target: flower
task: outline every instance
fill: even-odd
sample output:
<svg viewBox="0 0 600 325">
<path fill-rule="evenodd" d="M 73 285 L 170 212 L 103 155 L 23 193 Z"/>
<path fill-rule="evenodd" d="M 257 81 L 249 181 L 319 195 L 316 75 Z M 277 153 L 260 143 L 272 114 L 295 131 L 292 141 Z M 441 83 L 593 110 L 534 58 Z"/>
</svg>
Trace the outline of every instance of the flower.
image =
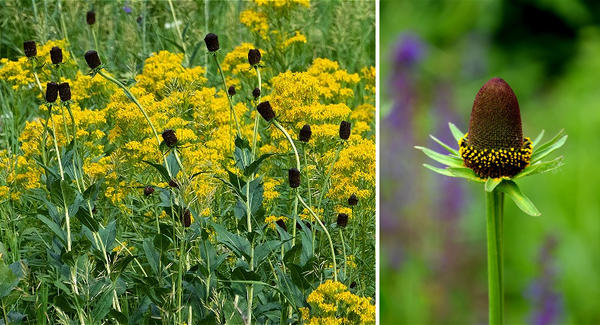
<svg viewBox="0 0 600 325">
<path fill-rule="evenodd" d="M 282 43 L 282 47 L 285 48 L 286 48 L 295 43 L 306 43 L 307 41 L 306 36 L 301 33 L 302 32 L 296 31 L 295 30 L 295 35 L 286 40 Z"/>
<path fill-rule="evenodd" d="M 267 121 L 269 121 L 275 117 L 275 114 L 271 106 L 269 101 L 265 101 L 258 104 L 257 109 L 261 116 Z"/>
<path fill-rule="evenodd" d="M 194 219 L 192 215 L 191 216 L 191 212 L 189 209 L 185 209 L 180 221 L 182 222 L 183 226 L 187 228 L 188 227 L 192 224 Z"/>
<path fill-rule="evenodd" d="M 46 89 L 45 98 L 46 102 L 51 103 L 55 102 L 58 96 L 58 86 L 57 84 L 53 82 L 49 82 Z"/>
<path fill-rule="evenodd" d="M 55 46 L 50 50 L 50 54 L 51 60 L 53 64 L 58 64 L 62 63 L 63 59 L 62 51 L 60 47 Z"/>
<path fill-rule="evenodd" d="M 348 214 L 343 213 L 339 213 L 337 219 L 337 226 L 341 228 L 345 228 L 347 226 L 348 218 Z"/>
<path fill-rule="evenodd" d="M 89 26 L 90 24 L 90 26 L 94 24 L 96 20 L 96 15 L 94 11 L 88 11 L 86 14 L 86 21 Z"/>
<path fill-rule="evenodd" d="M 24 47 L 24 52 L 27 58 L 28 57 L 35 57 L 37 54 L 37 49 L 35 41 L 29 40 L 31 41 L 25 41 L 23 45 Z"/>
<path fill-rule="evenodd" d="M 340 124 L 339 131 L 339 135 L 341 139 L 346 140 L 349 138 L 351 131 L 351 125 L 350 123 L 346 121 L 342 121 Z"/>
<path fill-rule="evenodd" d="M 58 89 L 61 101 L 64 102 L 71 100 L 71 91 L 70 86 L 68 82 L 65 82 L 58 85 Z"/>
<path fill-rule="evenodd" d="M 209 52 L 214 52 L 218 50 L 219 50 L 219 44 L 218 37 L 216 34 L 212 33 L 208 33 L 205 37 L 204 40 L 207 48 Z"/>
<path fill-rule="evenodd" d="M 307 311 L 302 312 L 302 318 L 307 320 L 306 324 L 375 324 L 375 307 L 371 302 L 369 298 L 357 296 L 349 291 L 345 284 L 335 281 L 327 280 L 312 292 L 308 296 L 306 301 L 311 307 L 306 316 Z M 353 256 L 348 262 L 353 261 Z"/>
<path fill-rule="evenodd" d="M 148 196 L 154 193 L 155 190 L 154 187 L 150 186 L 146 186 L 143 191 L 145 196 Z"/>
<path fill-rule="evenodd" d="M 162 137 L 165 143 L 168 147 L 173 147 L 177 144 L 178 140 L 174 130 L 170 129 L 166 129 L 162 134 Z"/>
<path fill-rule="evenodd" d="M 233 96 L 237 93 L 236 92 L 235 86 L 230 86 L 228 89 L 228 94 L 229 96 Z"/>
<path fill-rule="evenodd" d="M 299 170 L 295 168 L 291 168 L 288 172 L 289 180 L 289 184 L 291 188 L 295 188 L 299 187 L 300 183 L 300 172 Z"/>
<path fill-rule="evenodd" d="M 261 54 L 259 49 L 250 49 L 248 52 L 248 61 L 251 66 L 254 66 L 259 64 L 261 59 Z"/>
<path fill-rule="evenodd" d="M 94 50 L 89 50 L 84 55 L 86 62 L 90 68 L 90 69 L 94 69 L 101 65 L 101 62 L 97 52 Z"/>
<path fill-rule="evenodd" d="M 261 96 L 261 90 L 258 88 L 254 88 L 252 92 L 253 97 L 256 99 Z"/>
<path fill-rule="evenodd" d="M 310 140 L 312 133 L 310 125 L 306 124 L 300 130 L 298 139 L 303 142 L 307 142 Z"/>
</svg>

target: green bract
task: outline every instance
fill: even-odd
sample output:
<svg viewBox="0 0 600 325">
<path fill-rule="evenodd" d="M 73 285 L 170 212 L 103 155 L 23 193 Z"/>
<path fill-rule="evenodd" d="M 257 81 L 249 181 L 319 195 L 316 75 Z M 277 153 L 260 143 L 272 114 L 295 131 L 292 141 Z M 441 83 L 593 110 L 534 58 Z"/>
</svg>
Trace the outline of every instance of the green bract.
<svg viewBox="0 0 600 325">
<path fill-rule="evenodd" d="M 546 143 L 539 145 L 544 135 L 544 130 L 533 141 L 533 150 L 530 164 L 519 173 L 512 177 L 490 178 L 481 178 L 475 174 L 473 170 L 465 166 L 463 160 L 460 156 L 458 150 L 445 143 L 430 134 L 430 137 L 448 151 L 446 155 L 427 148 L 415 145 L 415 148 L 421 150 L 432 159 L 446 166 L 444 169 L 427 164 L 423 164 L 423 166 L 439 174 L 451 177 L 458 177 L 463 178 L 477 182 L 485 183 L 485 190 L 490 193 L 496 188 L 510 197 L 521 210 L 530 215 L 539 217 L 540 213 L 534 205 L 520 190 L 515 180 L 528 176 L 544 173 L 554 170 L 562 166 L 564 157 L 560 156 L 552 160 L 545 161 L 541 160 L 565 144 L 567 137 L 562 129 L 558 134 Z M 453 124 L 449 122 L 449 127 L 457 143 L 464 137 L 465 133 L 461 131 Z"/>
</svg>

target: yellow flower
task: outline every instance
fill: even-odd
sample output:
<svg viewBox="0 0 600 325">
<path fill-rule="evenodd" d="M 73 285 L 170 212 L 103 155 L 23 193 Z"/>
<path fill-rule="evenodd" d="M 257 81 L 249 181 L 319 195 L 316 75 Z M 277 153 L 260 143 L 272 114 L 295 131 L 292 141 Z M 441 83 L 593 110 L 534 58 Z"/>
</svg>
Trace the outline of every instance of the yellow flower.
<svg viewBox="0 0 600 325">
<path fill-rule="evenodd" d="M 256 33 L 266 40 L 268 36 L 269 27 L 266 14 L 249 9 L 241 12 L 240 17 L 240 22 L 247 27 L 252 31 Z"/>
<path fill-rule="evenodd" d="M 350 292 L 344 284 L 330 280 L 323 283 L 307 297 L 307 303 L 311 305 L 310 315 L 306 318 L 303 311 L 302 314 L 303 319 L 308 319 L 308 324 L 340 324 L 344 323 L 359 324 L 375 324 L 375 307 L 368 298 L 358 296 Z"/>
<path fill-rule="evenodd" d="M 286 48 L 294 43 L 306 43 L 307 41 L 306 36 L 301 33 L 300 31 L 296 31 L 294 36 L 291 37 L 284 41 L 282 45 L 282 48 Z"/>
</svg>

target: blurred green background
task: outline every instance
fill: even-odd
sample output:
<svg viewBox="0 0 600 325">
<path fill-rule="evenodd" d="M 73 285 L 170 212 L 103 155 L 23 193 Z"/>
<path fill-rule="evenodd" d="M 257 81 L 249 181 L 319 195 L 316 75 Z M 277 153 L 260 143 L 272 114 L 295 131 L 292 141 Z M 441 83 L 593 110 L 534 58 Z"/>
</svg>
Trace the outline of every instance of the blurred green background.
<svg viewBox="0 0 600 325">
<path fill-rule="evenodd" d="M 542 130 L 546 131 L 546 141 L 564 127 L 569 138 L 560 152 L 565 158 L 565 165 L 559 171 L 523 179 L 518 183 L 543 214 L 537 218 L 526 216 L 509 199 L 505 204 L 504 233 L 505 255 L 505 324 L 600 324 L 600 84 L 600 2 L 587 0 L 489 1 L 383 1 L 380 8 L 382 90 L 380 163 L 381 169 L 381 320 L 381 324 L 487 324 L 487 291 L 484 195 L 483 185 L 433 174 L 420 165 L 428 160 L 414 145 L 442 149 L 428 138 L 429 133 L 451 143 L 447 122 L 453 122 L 466 133 L 473 100 L 480 87 L 492 77 L 501 77 L 511 85 L 519 100 L 525 135 L 533 138 Z"/>
</svg>

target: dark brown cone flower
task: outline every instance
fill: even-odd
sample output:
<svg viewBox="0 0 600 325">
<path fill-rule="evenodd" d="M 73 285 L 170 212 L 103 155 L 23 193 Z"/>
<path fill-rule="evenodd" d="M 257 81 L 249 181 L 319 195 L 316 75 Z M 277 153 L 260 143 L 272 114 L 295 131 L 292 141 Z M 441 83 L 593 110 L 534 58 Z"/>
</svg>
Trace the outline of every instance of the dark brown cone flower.
<svg viewBox="0 0 600 325">
<path fill-rule="evenodd" d="M 291 188 L 295 188 L 299 187 L 300 183 L 300 172 L 299 170 L 295 168 L 291 168 L 288 173 L 289 179 L 289 184 Z"/>
<path fill-rule="evenodd" d="M 46 89 L 45 98 L 46 102 L 52 103 L 55 102 L 58 97 L 58 89 L 59 91 L 58 84 L 57 84 L 53 82 L 49 82 Z"/>
<path fill-rule="evenodd" d="M 351 123 L 350 123 L 346 121 L 342 121 L 340 124 L 339 131 L 339 135 L 341 139 L 346 140 L 349 138 L 351 131 Z"/>
<path fill-rule="evenodd" d="M 344 213 L 339 213 L 337 219 L 337 226 L 343 228 L 344 228 L 347 226 L 348 220 L 348 215 Z"/>
<path fill-rule="evenodd" d="M 24 51 L 26 57 L 35 57 L 37 54 L 37 49 L 35 41 L 29 40 L 31 41 L 26 41 L 23 43 Z"/>
<path fill-rule="evenodd" d="M 256 99 L 261 95 L 261 90 L 259 88 L 255 88 L 252 93 L 252 94 L 255 100 Z"/>
<path fill-rule="evenodd" d="M 248 53 L 248 61 L 251 66 L 254 66 L 260 63 L 261 58 L 261 54 L 259 50 L 257 49 L 250 49 Z"/>
<path fill-rule="evenodd" d="M 303 142 L 307 142 L 310 140 L 312 133 L 310 125 L 306 124 L 300 130 L 298 139 Z"/>
<path fill-rule="evenodd" d="M 357 285 L 355 281 L 353 281 L 350 285 L 350 289 L 354 289 L 356 286 Z"/>
<path fill-rule="evenodd" d="M 59 95 L 62 102 L 65 102 L 71 100 L 71 93 L 70 86 L 68 82 L 65 82 L 58 85 L 58 87 Z"/>
<path fill-rule="evenodd" d="M 278 219 L 276 222 L 276 224 L 284 230 L 287 231 L 287 227 L 285 223 L 282 219 Z"/>
<path fill-rule="evenodd" d="M 146 186 L 144 189 L 144 195 L 147 196 L 148 196 L 154 193 L 155 190 L 154 187 L 150 186 Z"/>
<path fill-rule="evenodd" d="M 86 62 L 90 68 L 90 69 L 94 69 L 101 65 L 101 62 L 97 52 L 94 50 L 90 50 L 85 53 L 85 58 Z"/>
<path fill-rule="evenodd" d="M 181 216 L 181 221 L 184 226 L 184 227 L 189 228 L 192 222 L 191 216 L 191 212 L 189 209 L 185 209 L 185 210 L 182 217 Z"/>
<path fill-rule="evenodd" d="M 267 121 L 269 121 L 275 117 L 275 114 L 271 106 L 269 101 L 265 101 L 258 104 L 257 109 L 261 116 Z"/>
<path fill-rule="evenodd" d="M 228 90 L 229 97 L 230 96 L 234 96 L 236 94 L 236 90 L 234 86 L 230 86 Z"/>
<path fill-rule="evenodd" d="M 358 203 L 358 199 L 356 195 L 354 194 L 352 194 L 348 199 L 348 204 L 351 206 L 353 206 L 357 204 Z"/>
<path fill-rule="evenodd" d="M 204 40 L 208 51 L 213 52 L 214 52 L 220 49 L 219 45 L 218 37 L 217 35 L 213 33 L 210 33 L 206 35 Z"/>
<path fill-rule="evenodd" d="M 476 95 L 472 110 L 469 127 L 469 133 L 459 141 L 459 150 L 466 166 L 472 169 L 480 178 L 497 178 L 505 176 L 510 177 L 515 175 L 528 165 L 532 151 L 532 144 L 529 138 L 523 137 L 519 105 L 516 96 L 510 86 L 503 80 L 499 78 L 493 78 L 484 84 Z"/>
<path fill-rule="evenodd" d="M 162 134 L 162 137 L 164 141 L 167 146 L 172 148 L 173 147 L 177 144 L 178 140 L 174 130 L 170 129 L 166 129 Z"/>
<path fill-rule="evenodd" d="M 170 187 L 179 189 L 179 185 L 177 181 L 175 179 L 171 179 L 168 183 L 168 184 Z"/>
<path fill-rule="evenodd" d="M 88 11 L 86 15 L 86 21 L 88 25 L 93 25 L 95 23 L 96 19 L 96 15 L 94 11 Z"/>
<path fill-rule="evenodd" d="M 61 48 L 54 46 L 50 51 L 51 62 L 54 64 L 58 64 L 62 63 L 63 59 L 63 54 Z"/>
</svg>

